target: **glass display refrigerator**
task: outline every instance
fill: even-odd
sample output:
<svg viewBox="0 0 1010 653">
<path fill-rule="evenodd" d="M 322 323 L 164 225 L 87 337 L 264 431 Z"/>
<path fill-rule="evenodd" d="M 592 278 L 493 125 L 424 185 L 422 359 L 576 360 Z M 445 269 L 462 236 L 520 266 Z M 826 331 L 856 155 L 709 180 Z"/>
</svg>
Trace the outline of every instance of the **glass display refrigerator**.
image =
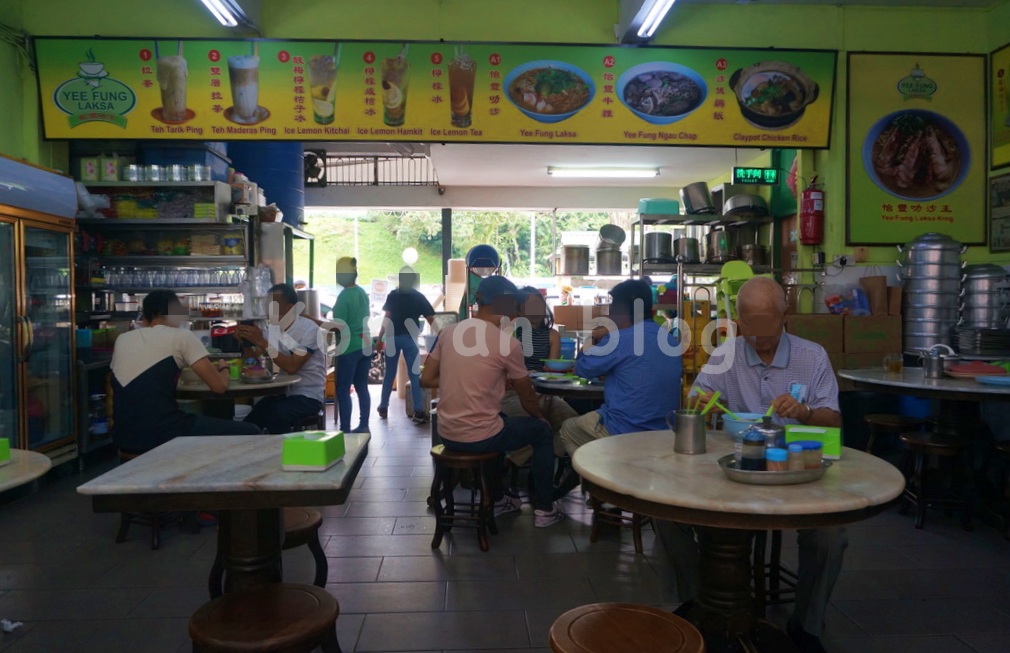
<svg viewBox="0 0 1010 653">
<path fill-rule="evenodd" d="M 77 431 L 75 419 L 75 366 L 73 273 L 73 220 L 14 207 L 0 203 L 0 436 L 10 440 L 11 446 L 46 453 L 57 462 L 73 459 L 77 453 Z"/>
</svg>

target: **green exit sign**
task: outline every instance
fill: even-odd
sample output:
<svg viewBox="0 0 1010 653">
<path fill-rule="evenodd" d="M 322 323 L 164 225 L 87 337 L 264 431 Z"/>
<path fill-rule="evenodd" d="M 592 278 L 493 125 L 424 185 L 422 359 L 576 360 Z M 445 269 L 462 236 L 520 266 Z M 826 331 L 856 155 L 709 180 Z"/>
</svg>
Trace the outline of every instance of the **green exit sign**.
<svg viewBox="0 0 1010 653">
<path fill-rule="evenodd" d="M 779 185 L 779 168 L 742 167 L 733 167 L 732 184 L 765 185 Z"/>
</svg>

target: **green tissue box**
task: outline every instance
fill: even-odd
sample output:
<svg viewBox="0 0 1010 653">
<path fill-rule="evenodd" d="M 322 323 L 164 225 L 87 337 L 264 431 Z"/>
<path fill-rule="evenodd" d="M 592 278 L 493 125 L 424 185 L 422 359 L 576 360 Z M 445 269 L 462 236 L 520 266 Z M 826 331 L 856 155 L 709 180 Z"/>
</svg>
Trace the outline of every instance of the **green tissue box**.
<svg viewBox="0 0 1010 653">
<path fill-rule="evenodd" d="M 6 438 L 0 438 L 0 466 L 7 464 L 11 461 L 10 440 Z"/>
<path fill-rule="evenodd" d="M 286 471 L 325 471 L 341 460 L 345 454 L 345 440 L 343 431 L 331 432 L 316 431 L 318 432 L 303 432 L 287 436 L 283 443 L 282 454 L 282 469 Z"/>
<path fill-rule="evenodd" d="M 841 436 L 841 429 L 837 427 L 827 427 L 800 425 L 786 425 L 785 439 L 787 444 L 796 441 L 813 441 L 820 442 L 823 447 L 823 458 L 836 460 L 841 458 L 842 441 Z"/>
</svg>

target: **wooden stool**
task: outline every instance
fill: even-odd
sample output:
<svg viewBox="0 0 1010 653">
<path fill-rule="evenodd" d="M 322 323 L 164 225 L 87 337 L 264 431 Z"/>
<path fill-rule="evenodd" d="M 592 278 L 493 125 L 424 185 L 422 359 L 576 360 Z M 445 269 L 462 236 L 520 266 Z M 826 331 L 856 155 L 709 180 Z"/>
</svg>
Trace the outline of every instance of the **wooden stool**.
<svg viewBox="0 0 1010 653">
<path fill-rule="evenodd" d="M 431 548 L 438 548 L 445 534 L 459 521 L 476 526 L 480 549 L 484 552 L 489 550 L 488 531 L 497 535 L 497 529 L 490 490 L 487 465 L 498 460 L 500 454 L 496 452 L 482 453 L 471 453 L 448 450 L 442 443 L 431 448 L 435 470 L 428 504 L 435 510 L 436 526 Z M 468 509 L 464 512 L 457 514 L 453 492 L 458 482 L 459 474 L 463 471 L 470 471 L 475 481 L 471 489 L 471 501 L 460 506 Z"/>
<path fill-rule="evenodd" d="M 926 420 L 894 414 L 869 414 L 864 417 L 864 421 L 869 428 L 869 435 L 866 447 L 867 453 L 873 454 L 873 448 L 878 434 L 887 433 L 899 434 L 905 432 L 919 430 L 926 424 Z"/>
<path fill-rule="evenodd" d="M 633 537 L 634 547 L 637 554 L 642 554 L 644 550 L 642 539 L 642 527 L 646 524 L 652 525 L 652 518 L 635 513 L 626 516 L 621 509 L 605 510 L 602 503 L 590 494 L 589 501 L 592 512 L 592 523 L 589 541 L 594 544 L 598 541 L 600 525 L 615 526 L 619 528 L 631 528 Z"/>
<path fill-rule="evenodd" d="M 315 560 L 315 571 L 313 585 L 321 588 L 325 587 L 328 575 L 328 562 L 319 540 L 318 532 L 322 522 L 322 516 L 320 512 L 309 508 L 295 507 L 283 509 L 284 538 L 281 550 L 287 550 L 307 545 Z M 212 599 L 223 595 L 224 567 L 223 562 L 219 552 L 213 563 L 208 582 L 209 592 Z"/>
<path fill-rule="evenodd" d="M 309 653 L 320 646 L 324 653 L 341 653 L 336 634 L 336 621 L 339 614 L 339 604 L 329 592 L 310 585 L 279 583 L 229 593 L 214 599 L 200 607 L 189 620 L 189 632 L 195 653 Z"/>
<path fill-rule="evenodd" d="M 139 513 L 125 512 L 121 513 L 120 525 L 115 538 L 116 544 L 127 541 L 130 526 L 134 524 L 151 528 L 151 550 L 157 550 L 160 546 L 160 532 L 162 528 L 175 524 L 181 524 L 189 514 L 185 512 L 172 511 L 174 512 L 151 512 Z M 121 464 L 137 458 L 140 454 L 127 452 L 119 450 L 118 457 Z M 199 525 L 194 518 L 194 530 L 199 533 Z"/>
<path fill-rule="evenodd" d="M 970 499 L 973 483 L 970 454 L 970 441 L 966 438 L 955 438 L 924 432 L 907 432 L 901 434 L 900 439 L 914 455 L 914 470 L 911 478 L 907 480 L 900 512 L 905 515 L 911 505 L 916 507 L 915 529 L 923 528 L 926 509 L 930 507 L 948 510 L 959 510 L 962 514 L 961 520 L 964 530 L 971 530 L 970 512 L 971 508 Z M 946 483 L 948 487 L 938 490 L 926 488 L 924 480 L 926 464 L 930 455 L 942 460 L 949 458 L 954 465 L 960 465 L 966 486 L 967 496 L 958 495 L 951 486 L 955 470 L 951 470 Z"/>
<path fill-rule="evenodd" d="M 705 647 L 701 634 L 691 623 L 675 615 L 648 606 L 620 603 L 597 603 L 579 607 L 562 614 L 552 625 L 549 634 L 550 647 L 554 653 L 641 653 L 646 652 L 681 653 L 704 653 Z"/>
<path fill-rule="evenodd" d="M 753 580 L 755 616 L 764 619 L 767 606 L 794 603 L 798 576 L 793 570 L 781 564 L 782 530 L 772 530 L 771 535 L 771 547 L 770 558 L 766 557 L 768 532 L 760 531 L 756 533 L 754 543 Z"/>
</svg>

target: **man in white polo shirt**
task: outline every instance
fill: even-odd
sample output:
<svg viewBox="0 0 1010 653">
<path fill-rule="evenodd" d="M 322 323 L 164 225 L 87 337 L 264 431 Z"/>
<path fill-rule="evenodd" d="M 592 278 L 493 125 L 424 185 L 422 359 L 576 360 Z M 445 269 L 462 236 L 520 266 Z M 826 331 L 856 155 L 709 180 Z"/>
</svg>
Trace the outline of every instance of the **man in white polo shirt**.
<svg viewBox="0 0 1010 653">
<path fill-rule="evenodd" d="M 757 276 L 742 285 L 737 298 L 739 336 L 721 346 L 696 378 L 695 390 L 705 397 L 716 391 L 721 392 L 721 402 L 732 412 L 762 413 L 773 406 L 777 423 L 841 427 L 837 382 L 826 352 L 820 345 L 784 332 L 787 308 L 783 288 L 772 279 Z M 822 653 L 824 649 L 819 640 L 824 628 L 824 617 L 832 590 L 840 572 L 847 541 L 844 527 L 798 530 L 799 560 L 795 611 L 787 626 L 789 635 L 802 653 Z M 698 552 L 691 527 L 671 522 L 657 522 L 658 541 L 670 554 L 676 575 L 679 599 L 686 604 L 677 612 L 687 612 L 697 595 Z"/>
</svg>

